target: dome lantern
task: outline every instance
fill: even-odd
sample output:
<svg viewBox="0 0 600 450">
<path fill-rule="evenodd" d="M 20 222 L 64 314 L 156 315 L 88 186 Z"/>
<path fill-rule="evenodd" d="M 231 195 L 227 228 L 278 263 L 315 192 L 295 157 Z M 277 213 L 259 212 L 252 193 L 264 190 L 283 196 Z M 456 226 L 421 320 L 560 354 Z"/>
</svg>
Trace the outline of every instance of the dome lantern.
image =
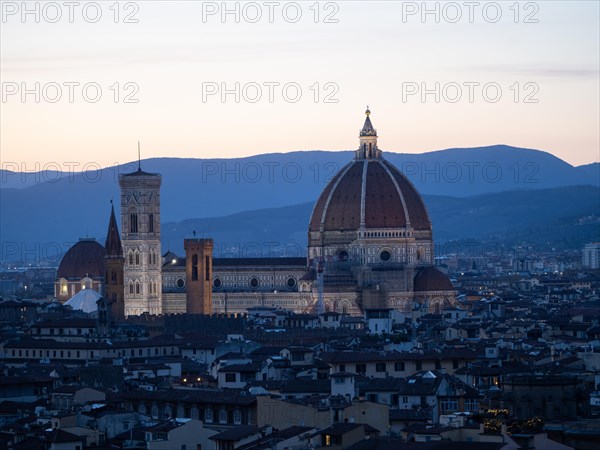
<svg viewBox="0 0 600 450">
<path fill-rule="evenodd" d="M 377 131 L 373 126 L 370 117 L 371 112 L 368 106 L 365 112 L 366 118 L 363 126 L 359 133 L 360 144 L 356 154 L 355 158 L 360 160 L 367 159 L 381 159 L 381 150 L 378 149 L 377 144 Z"/>
</svg>

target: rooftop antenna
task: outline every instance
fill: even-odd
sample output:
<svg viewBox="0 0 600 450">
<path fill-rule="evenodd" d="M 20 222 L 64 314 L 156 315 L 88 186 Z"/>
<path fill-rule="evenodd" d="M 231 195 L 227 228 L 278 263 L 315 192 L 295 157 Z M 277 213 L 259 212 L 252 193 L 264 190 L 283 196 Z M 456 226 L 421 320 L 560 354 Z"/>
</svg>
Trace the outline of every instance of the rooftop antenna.
<svg viewBox="0 0 600 450">
<path fill-rule="evenodd" d="M 138 141 L 138 170 L 141 171 L 141 154 L 140 145 L 140 141 Z"/>
</svg>

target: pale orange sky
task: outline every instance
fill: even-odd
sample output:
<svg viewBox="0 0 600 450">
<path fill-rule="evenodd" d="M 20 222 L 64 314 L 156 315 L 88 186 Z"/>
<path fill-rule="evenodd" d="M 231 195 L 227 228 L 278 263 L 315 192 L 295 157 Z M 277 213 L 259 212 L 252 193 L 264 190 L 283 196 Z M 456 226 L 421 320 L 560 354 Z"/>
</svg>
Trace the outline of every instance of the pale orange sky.
<svg viewBox="0 0 600 450">
<path fill-rule="evenodd" d="M 138 139 L 142 142 L 142 157 L 235 157 L 263 153 L 302 150 L 345 150 L 355 148 L 365 106 L 369 103 L 383 150 L 413 153 L 449 148 L 505 144 L 548 151 L 576 166 L 600 160 L 599 2 L 535 2 L 540 10 L 521 10 L 516 24 L 511 2 L 502 3 L 501 18 L 494 24 L 476 10 L 471 24 L 464 9 L 462 19 L 452 24 L 453 12 L 440 3 L 439 24 L 430 16 L 410 15 L 401 2 L 330 2 L 334 7 L 321 3 L 317 23 L 310 3 L 299 3 L 303 17 L 294 23 L 277 10 L 270 24 L 266 4 L 258 2 L 263 18 L 252 24 L 251 11 L 240 2 L 240 23 L 230 16 L 202 15 L 202 2 L 135 2 L 137 11 L 121 9 L 117 24 L 109 3 L 102 3 L 102 18 L 94 24 L 76 10 L 72 23 L 65 17 L 53 24 L 54 10 L 40 11 L 40 22 L 3 9 L 0 35 L 2 96 L 0 120 L 0 146 L 2 163 L 17 163 L 32 171 L 48 162 L 111 165 L 136 159 Z M 69 102 L 67 82 L 98 85 L 103 93 L 97 104 L 85 100 L 80 87 L 75 87 L 73 103 Z M 287 101 L 278 86 L 270 103 L 266 83 L 292 84 L 303 91 L 298 102 Z M 501 97 L 495 104 L 486 99 L 478 86 L 470 103 L 465 82 L 501 88 Z M 240 82 L 240 98 L 201 95 L 211 86 L 234 88 Z M 431 94 L 423 101 L 418 94 L 402 98 L 412 86 L 431 88 L 440 82 L 440 102 Z M 14 87 L 34 89 L 39 82 L 40 102 L 31 95 L 9 94 Z M 52 82 L 62 86 L 62 99 L 50 103 L 55 93 Z M 263 98 L 251 103 L 255 85 L 261 86 Z M 461 99 L 453 103 L 457 85 L 463 90 Z M 122 23 L 129 12 L 138 23 Z M 123 102 L 129 92 L 138 103 Z M 527 14 L 539 22 L 525 24 Z M 324 23 L 327 14 L 338 23 Z M 328 93 L 337 103 L 323 101 Z M 537 103 L 524 102 L 528 93 Z M 115 103 L 116 82 L 120 96 Z"/>
</svg>

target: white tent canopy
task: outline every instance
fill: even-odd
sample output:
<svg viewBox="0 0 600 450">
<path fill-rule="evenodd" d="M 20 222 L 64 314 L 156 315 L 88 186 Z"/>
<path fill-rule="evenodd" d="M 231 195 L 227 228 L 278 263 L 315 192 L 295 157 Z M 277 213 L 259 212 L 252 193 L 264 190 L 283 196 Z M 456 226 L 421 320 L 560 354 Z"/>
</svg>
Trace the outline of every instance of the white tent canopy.
<svg viewBox="0 0 600 450">
<path fill-rule="evenodd" d="M 92 289 L 83 289 L 66 302 L 65 301 L 65 305 L 71 306 L 73 310 L 80 310 L 86 313 L 89 313 L 97 311 L 97 306 L 96 301 L 102 297 L 98 292 Z"/>
</svg>

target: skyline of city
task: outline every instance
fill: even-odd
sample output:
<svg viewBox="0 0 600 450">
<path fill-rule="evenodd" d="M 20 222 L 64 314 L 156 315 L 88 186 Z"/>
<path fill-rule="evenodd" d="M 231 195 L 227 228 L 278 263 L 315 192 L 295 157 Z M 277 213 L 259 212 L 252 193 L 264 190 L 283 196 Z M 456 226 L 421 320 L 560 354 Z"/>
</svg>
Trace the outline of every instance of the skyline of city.
<svg viewBox="0 0 600 450">
<path fill-rule="evenodd" d="M 421 1 L 262 2 L 162 1 L 1 1 L 0 15 L 0 450 L 589 450 L 600 445 L 600 2 Z"/>
</svg>

